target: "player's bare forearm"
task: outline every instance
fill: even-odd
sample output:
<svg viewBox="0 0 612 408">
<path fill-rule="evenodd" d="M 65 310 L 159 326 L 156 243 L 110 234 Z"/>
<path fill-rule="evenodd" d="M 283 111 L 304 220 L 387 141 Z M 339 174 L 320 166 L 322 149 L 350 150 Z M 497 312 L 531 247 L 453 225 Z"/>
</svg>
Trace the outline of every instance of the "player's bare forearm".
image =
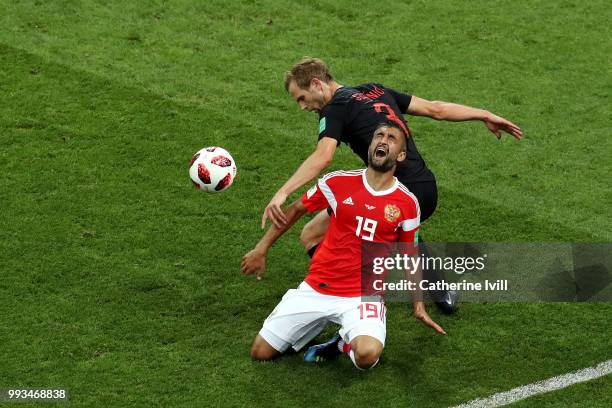
<svg viewBox="0 0 612 408">
<path fill-rule="evenodd" d="M 486 110 L 449 102 L 437 101 L 430 101 L 414 96 L 413 96 L 406 112 L 412 115 L 425 116 L 436 120 L 455 121 L 464 121 L 477 120 L 482 121 L 489 130 L 496 135 L 497 139 L 501 138 L 502 131 L 511 135 L 517 139 L 521 139 L 523 135 L 520 127 L 506 119 Z"/>
<path fill-rule="evenodd" d="M 409 275 L 408 279 L 415 283 L 412 300 L 413 300 L 414 317 L 440 334 L 446 334 L 443 328 L 430 318 L 426 310 L 420 285 L 423 276 L 421 264 L 417 263 L 418 259 L 418 254 L 412 254 L 414 261 L 411 265 L 416 265 L 415 270 L 407 270 L 405 274 Z"/>
<path fill-rule="evenodd" d="M 307 158 L 290 178 L 279 190 L 287 196 L 315 178 L 320 174 L 322 170 L 326 168 L 329 164 L 326 160 L 322 158 L 315 152 Z"/>
<path fill-rule="evenodd" d="M 336 140 L 329 138 L 323 138 L 318 144 L 316 150 L 304 161 L 290 178 L 279 190 L 281 192 L 287 196 L 318 176 L 324 169 L 330 165 L 334 155 L 337 143 Z"/>
<path fill-rule="evenodd" d="M 417 303 L 423 303 L 423 296 L 420 284 L 422 280 L 423 275 L 422 270 L 420 263 L 420 259 L 418 259 L 418 254 L 409 254 L 412 258 L 412 266 L 416 265 L 413 270 L 409 269 L 405 271 L 406 277 L 407 280 L 414 283 L 414 288 L 411 292 L 412 301 L 415 306 L 415 313 Z M 407 242 L 403 245 L 409 245 Z"/>
<path fill-rule="evenodd" d="M 244 274 L 249 275 L 255 273 L 258 281 L 262 279 L 265 269 L 265 265 L 267 252 L 277 239 L 293 225 L 306 211 L 300 200 L 298 200 L 286 208 L 281 210 L 283 214 L 287 219 L 287 222 L 278 227 L 273 223 L 263 237 L 253 249 L 243 256 L 241 264 L 241 270 Z"/>
<path fill-rule="evenodd" d="M 285 208 L 283 211 L 288 221 L 282 226 L 280 228 L 273 224 L 269 228 L 265 234 L 258 243 L 255 248 L 257 250 L 266 253 L 273 244 L 288 230 L 307 212 L 300 200 L 298 200 Z"/>
<path fill-rule="evenodd" d="M 434 119 L 449 121 L 458 121 L 479 120 L 484 121 L 492 114 L 486 110 L 453 103 L 438 101 L 433 102 L 438 105 L 438 115 Z"/>
<path fill-rule="evenodd" d="M 331 163 L 337 144 L 335 139 L 328 137 L 323 137 L 318 143 L 315 151 L 308 157 L 291 177 L 276 193 L 266 207 L 262 216 L 261 228 L 263 229 L 268 218 L 280 229 L 287 221 L 285 216 L 281 208 L 289 194 L 293 192 L 319 175 L 321 171 Z"/>
<path fill-rule="evenodd" d="M 413 96 L 412 100 L 408 109 L 408 113 L 412 115 L 425 116 L 438 120 L 455 121 L 484 120 L 492 114 L 489 111 L 464 105 L 441 101 L 430 101 Z"/>
</svg>

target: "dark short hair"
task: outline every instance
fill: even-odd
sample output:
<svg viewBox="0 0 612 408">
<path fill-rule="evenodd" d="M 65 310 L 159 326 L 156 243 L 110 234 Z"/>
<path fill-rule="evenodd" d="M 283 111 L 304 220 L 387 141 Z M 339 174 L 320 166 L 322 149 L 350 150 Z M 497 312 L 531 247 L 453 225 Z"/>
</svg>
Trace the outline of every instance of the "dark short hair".
<svg viewBox="0 0 612 408">
<path fill-rule="evenodd" d="M 389 120 L 387 121 L 379 122 L 374 131 L 374 135 L 381 127 L 385 127 L 394 128 L 400 131 L 401 134 L 405 136 L 402 140 L 402 151 L 406 152 L 407 150 L 407 136 L 404 131 L 402 127 L 397 123 L 393 121 Z"/>
</svg>

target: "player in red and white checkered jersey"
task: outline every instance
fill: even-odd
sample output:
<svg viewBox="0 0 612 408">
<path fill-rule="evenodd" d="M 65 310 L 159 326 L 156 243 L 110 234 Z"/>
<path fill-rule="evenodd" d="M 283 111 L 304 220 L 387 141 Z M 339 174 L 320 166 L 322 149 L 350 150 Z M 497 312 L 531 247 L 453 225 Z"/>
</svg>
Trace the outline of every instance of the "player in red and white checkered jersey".
<svg viewBox="0 0 612 408">
<path fill-rule="evenodd" d="M 408 242 L 416 244 L 420 220 L 420 212 L 417 198 L 393 176 L 397 163 L 406 157 L 406 140 L 401 128 L 391 122 L 377 127 L 369 151 L 369 166 L 365 170 L 333 172 L 323 177 L 297 201 L 286 209 L 287 224 L 280 229 L 273 225 L 255 248 L 243 257 L 242 271 L 247 274 L 256 273 L 259 278 L 265 267 L 265 255 L 274 242 L 304 214 L 331 208 L 331 218 L 329 228 L 311 262 L 308 274 L 298 288 L 289 290 L 264 323 L 252 346 L 251 355 L 256 360 L 269 360 L 279 355 L 291 347 L 298 351 L 324 329 L 328 323 L 337 323 L 342 327 L 336 339 L 324 347 L 328 355 L 331 347 L 332 354 L 347 353 L 358 368 L 364 369 L 374 366 L 383 350 L 386 334 L 386 315 L 384 302 L 379 297 L 373 301 L 362 299 L 362 243 Z M 445 331 L 431 319 L 426 312 L 422 301 L 414 301 L 415 316 L 443 335 Z M 323 348 L 319 347 L 306 353 L 306 361 L 315 361 Z"/>
</svg>

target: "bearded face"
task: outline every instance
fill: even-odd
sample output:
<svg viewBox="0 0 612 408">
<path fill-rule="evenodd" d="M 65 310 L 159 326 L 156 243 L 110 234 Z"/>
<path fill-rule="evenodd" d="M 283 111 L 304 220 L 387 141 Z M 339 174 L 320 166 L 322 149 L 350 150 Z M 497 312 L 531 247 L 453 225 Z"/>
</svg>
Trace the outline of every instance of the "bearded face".
<svg viewBox="0 0 612 408">
<path fill-rule="evenodd" d="M 402 160 L 405 156 L 403 139 L 405 136 L 401 130 L 393 127 L 382 126 L 376 130 L 368 151 L 368 163 L 375 171 L 382 172 L 386 172 L 393 168 L 398 161 Z"/>
</svg>

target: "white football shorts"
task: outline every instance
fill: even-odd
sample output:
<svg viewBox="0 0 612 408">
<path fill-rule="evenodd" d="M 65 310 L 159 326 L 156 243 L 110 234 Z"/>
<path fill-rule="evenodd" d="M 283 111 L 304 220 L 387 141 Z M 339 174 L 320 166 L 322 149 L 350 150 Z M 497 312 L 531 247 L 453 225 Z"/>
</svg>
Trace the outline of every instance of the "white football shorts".
<svg viewBox="0 0 612 408">
<path fill-rule="evenodd" d="M 314 338 L 330 323 L 335 323 L 341 325 L 340 334 L 345 342 L 350 343 L 356 336 L 365 335 L 374 337 L 384 345 L 386 336 L 386 308 L 384 302 L 378 301 L 362 302 L 361 297 L 341 297 L 323 294 L 316 291 L 304 281 L 295 289 L 291 289 L 286 292 L 281 301 L 266 319 L 259 333 L 269 344 L 279 352 L 283 352 L 291 346 L 298 351 Z"/>
</svg>

